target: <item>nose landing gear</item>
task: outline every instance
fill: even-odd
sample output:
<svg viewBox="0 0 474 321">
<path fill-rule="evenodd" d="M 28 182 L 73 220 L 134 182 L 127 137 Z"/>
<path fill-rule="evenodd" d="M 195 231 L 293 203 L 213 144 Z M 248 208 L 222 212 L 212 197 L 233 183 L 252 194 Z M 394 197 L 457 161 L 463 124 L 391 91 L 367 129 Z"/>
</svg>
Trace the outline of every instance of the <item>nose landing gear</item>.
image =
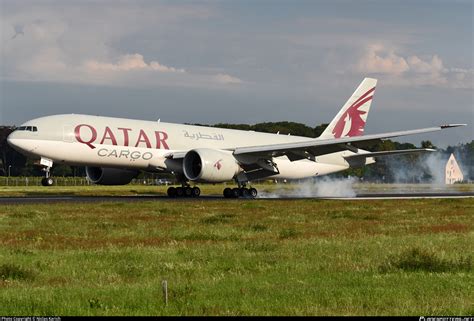
<svg viewBox="0 0 474 321">
<path fill-rule="evenodd" d="M 50 170 L 53 164 L 53 161 L 42 157 L 40 160 L 40 165 L 44 166 L 43 167 L 43 171 L 45 172 L 45 176 L 41 181 L 42 186 L 50 186 L 54 185 L 54 181 L 52 177 L 50 175 Z"/>
</svg>

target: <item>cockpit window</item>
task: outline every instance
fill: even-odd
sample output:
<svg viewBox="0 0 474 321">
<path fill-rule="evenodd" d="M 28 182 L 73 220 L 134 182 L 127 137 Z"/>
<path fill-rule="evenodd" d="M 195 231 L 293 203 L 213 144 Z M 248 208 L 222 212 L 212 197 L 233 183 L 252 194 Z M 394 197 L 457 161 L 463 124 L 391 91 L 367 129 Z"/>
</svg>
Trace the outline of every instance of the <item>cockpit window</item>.
<svg viewBox="0 0 474 321">
<path fill-rule="evenodd" d="M 16 129 L 18 131 L 26 131 L 37 132 L 37 127 L 35 126 L 21 126 Z"/>
</svg>

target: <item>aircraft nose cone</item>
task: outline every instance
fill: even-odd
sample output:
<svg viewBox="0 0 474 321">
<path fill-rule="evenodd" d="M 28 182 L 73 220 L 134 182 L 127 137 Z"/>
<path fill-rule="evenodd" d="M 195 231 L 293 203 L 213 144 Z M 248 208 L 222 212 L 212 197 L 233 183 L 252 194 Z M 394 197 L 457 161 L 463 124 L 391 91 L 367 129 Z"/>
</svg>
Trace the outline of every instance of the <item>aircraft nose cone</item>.
<svg viewBox="0 0 474 321">
<path fill-rule="evenodd" d="M 15 134 L 13 131 L 12 134 L 11 132 L 7 138 L 7 142 L 11 147 L 15 147 L 16 146 L 15 142 L 18 140 L 15 138 Z"/>
<path fill-rule="evenodd" d="M 7 142 L 12 148 L 21 153 L 29 153 L 36 149 L 36 144 L 34 144 L 31 140 L 20 137 L 18 137 L 18 133 L 14 132 L 7 137 Z"/>
</svg>

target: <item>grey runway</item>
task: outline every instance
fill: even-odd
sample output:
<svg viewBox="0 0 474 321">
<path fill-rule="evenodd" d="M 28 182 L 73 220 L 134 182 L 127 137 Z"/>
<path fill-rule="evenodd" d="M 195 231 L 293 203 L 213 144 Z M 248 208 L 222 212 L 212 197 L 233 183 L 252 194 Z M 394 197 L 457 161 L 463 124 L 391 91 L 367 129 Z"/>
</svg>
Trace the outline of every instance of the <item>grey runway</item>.
<svg viewBox="0 0 474 321">
<path fill-rule="evenodd" d="M 233 199 L 229 199 L 219 195 L 205 195 L 198 198 L 170 198 L 166 196 L 148 195 L 126 196 L 64 196 L 52 195 L 50 196 L 36 196 L 14 197 L 0 197 L 0 204 L 11 205 L 19 204 L 54 203 L 61 202 L 72 203 L 83 202 L 87 203 L 102 202 L 127 202 L 131 201 L 135 202 L 146 201 L 186 201 L 190 202 L 195 201 L 229 201 L 250 200 L 245 198 Z M 474 197 L 474 192 L 462 192 L 456 193 L 440 192 L 434 193 L 364 193 L 358 194 L 354 197 L 297 197 L 293 196 L 283 197 L 258 197 L 252 201 L 267 200 L 293 200 L 316 199 L 351 200 L 372 200 L 395 199 L 416 199 L 429 198 L 433 199 L 456 198 L 470 198 Z"/>
</svg>

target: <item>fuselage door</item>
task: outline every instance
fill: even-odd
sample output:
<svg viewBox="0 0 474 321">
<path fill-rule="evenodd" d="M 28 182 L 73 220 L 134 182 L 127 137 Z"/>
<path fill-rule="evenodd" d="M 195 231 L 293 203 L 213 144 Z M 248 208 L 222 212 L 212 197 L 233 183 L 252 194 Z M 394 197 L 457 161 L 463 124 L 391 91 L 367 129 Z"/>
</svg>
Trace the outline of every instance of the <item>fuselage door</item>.
<svg viewBox="0 0 474 321">
<path fill-rule="evenodd" d="M 63 125 L 63 141 L 65 142 L 72 143 L 74 140 L 74 130 L 72 125 Z"/>
</svg>

